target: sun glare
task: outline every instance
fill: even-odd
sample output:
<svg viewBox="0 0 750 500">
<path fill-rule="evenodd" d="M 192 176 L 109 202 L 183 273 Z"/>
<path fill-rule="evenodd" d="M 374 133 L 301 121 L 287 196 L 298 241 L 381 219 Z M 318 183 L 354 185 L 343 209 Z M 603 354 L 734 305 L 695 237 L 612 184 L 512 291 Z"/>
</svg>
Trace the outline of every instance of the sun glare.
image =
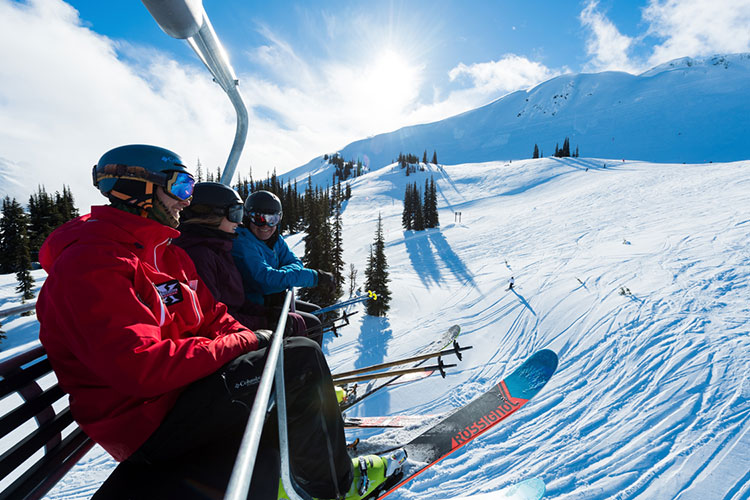
<svg viewBox="0 0 750 500">
<path fill-rule="evenodd" d="M 401 115 L 417 96 L 419 86 L 418 69 L 394 49 L 386 49 L 378 54 L 363 74 L 361 93 L 371 111 L 379 120 L 389 121 L 389 114 L 391 119 L 395 118 L 394 114 Z"/>
</svg>

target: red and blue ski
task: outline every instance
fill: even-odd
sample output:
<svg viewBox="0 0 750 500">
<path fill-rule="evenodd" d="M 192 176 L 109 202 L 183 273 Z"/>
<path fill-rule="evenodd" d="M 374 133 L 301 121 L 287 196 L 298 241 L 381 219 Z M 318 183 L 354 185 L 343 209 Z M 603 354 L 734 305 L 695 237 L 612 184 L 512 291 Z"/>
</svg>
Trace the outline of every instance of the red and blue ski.
<svg viewBox="0 0 750 500">
<path fill-rule="evenodd" d="M 460 408 L 406 444 L 398 447 L 405 450 L 410 461 L 418 462 L 419 466 L 412 470 L 404 470 L 404 478 L 375 498 L 382 499 L 404 485 L 447 456 L 489 430 L 522 407 L 541 390 L 554 373 L 558 364 L 558 357 L 553 351 L 545 349 L 535 353 L 513 372 L 486 392 L 465 406 Z"/>
</svg>

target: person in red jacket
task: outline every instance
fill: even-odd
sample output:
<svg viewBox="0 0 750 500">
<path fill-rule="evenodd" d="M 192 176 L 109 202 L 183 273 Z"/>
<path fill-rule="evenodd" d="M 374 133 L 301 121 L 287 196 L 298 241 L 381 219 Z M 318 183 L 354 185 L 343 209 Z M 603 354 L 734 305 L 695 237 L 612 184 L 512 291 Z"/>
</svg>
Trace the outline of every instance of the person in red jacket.
<svg viewBox="0 0 750 500">
<path fill-rule="evenodd" d="M 185 252 L 169 242 L 177 236 L 179 212 L 190 204 L 194 180 L 178 155 L 166 149 L 145 145 L 128 145 L 106 152 L 94 168 L 94 183 L 112 204 L 92 207 L 92 212 L 66 223 L 51 234 L 40 249 L 40 261 L 48 274 L 37 303 L 41 339 L 61 387 L 69 394 L 72 414 L 83 430 L 117 460 L 139 474 L 112 487 L 103 486 L 94 498 L 220 498 L 227 484 L 264 365 L 265 349 L 273 334 L 268 330 L 250 331 L 227 313 L 226 305 L 216 302 Z M 318 498 L 340 498 L 354 484 L 355 471 L 347 453 L 342 421 L 328 367 L 319 345 L 305 337 L 287 338 L 284 348 L 288 422 L 293 473 L 306 492 Z M 263 438 L 250 494 L 253 499 L 276 499 L 278 486 L 278 452 L 272 439 Z"/>
</svg>

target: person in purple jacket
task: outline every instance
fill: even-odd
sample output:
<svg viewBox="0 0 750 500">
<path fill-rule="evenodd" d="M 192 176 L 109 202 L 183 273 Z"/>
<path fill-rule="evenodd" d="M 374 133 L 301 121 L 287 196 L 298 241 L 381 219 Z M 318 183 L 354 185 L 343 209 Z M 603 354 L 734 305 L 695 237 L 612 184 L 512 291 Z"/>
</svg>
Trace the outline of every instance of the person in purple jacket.
<svg viewBox="0 0 750 500">
<path fill-rule="evenodd" d="M 214 182 L 195 183 L 192 202 L 181 214 L 179 230 L 181 235 L 172 242 L 185 250 L 194 262 L 199 275 L 216 300 L 227 305 L 228 312 L 243 325 L 251 329 L 275 329 L 275 321 L 269 320 L 269 311 L 262 305 L 246 300 L 242 279 L 231 253 L 233 242 L 237 236 L 235 232 L 243 217 L 243 201 L 237 192 L 229 186 Z M 305 333 L 306 325 L 302 317 L 290 312 L 285 335 L 301 335 Z"/>
</svg>

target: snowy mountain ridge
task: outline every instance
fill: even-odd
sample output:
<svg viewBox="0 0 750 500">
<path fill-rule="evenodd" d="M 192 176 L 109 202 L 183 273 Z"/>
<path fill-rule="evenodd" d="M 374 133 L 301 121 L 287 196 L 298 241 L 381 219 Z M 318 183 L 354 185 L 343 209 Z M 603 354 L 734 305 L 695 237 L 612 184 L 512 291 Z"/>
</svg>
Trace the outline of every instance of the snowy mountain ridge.
<svg viewBox="0 0 750 500">
<path fill-rule="evenodd" d="M 351 143 L 338 152 L 344 160 L 360 160 L 373 171 L 395 162 L 399 153 L 410 153 L 420 156 L 426 149 L 429 159 L 436 150 L 440 164 L 472 163 L 530 158 L 535 144 L 539 145 L 544 156 L 552 156 L 556 144 L 561 146 L 565 137 L 569 137 L 572 151 L 579 146 L 581 156 L 591 157 L 639 159 L 652 162 L 693 163 L 735 161 L 750 158 L 750 142 L 745 138 L 750 125 L 750 54 L 716 55 L 705 59 L 682 58 L 658 66 L 637 76 L 621 72 L 567 74 L 554 78 L 526 91 L 516 91 L 479 108 L 433 123 L 411 126 Z M 333 168 L 320 156 L 281 177 L 304 182 L 310 173 L 315 183 L 322 186 L 331 183 Z"/>
</svg>

